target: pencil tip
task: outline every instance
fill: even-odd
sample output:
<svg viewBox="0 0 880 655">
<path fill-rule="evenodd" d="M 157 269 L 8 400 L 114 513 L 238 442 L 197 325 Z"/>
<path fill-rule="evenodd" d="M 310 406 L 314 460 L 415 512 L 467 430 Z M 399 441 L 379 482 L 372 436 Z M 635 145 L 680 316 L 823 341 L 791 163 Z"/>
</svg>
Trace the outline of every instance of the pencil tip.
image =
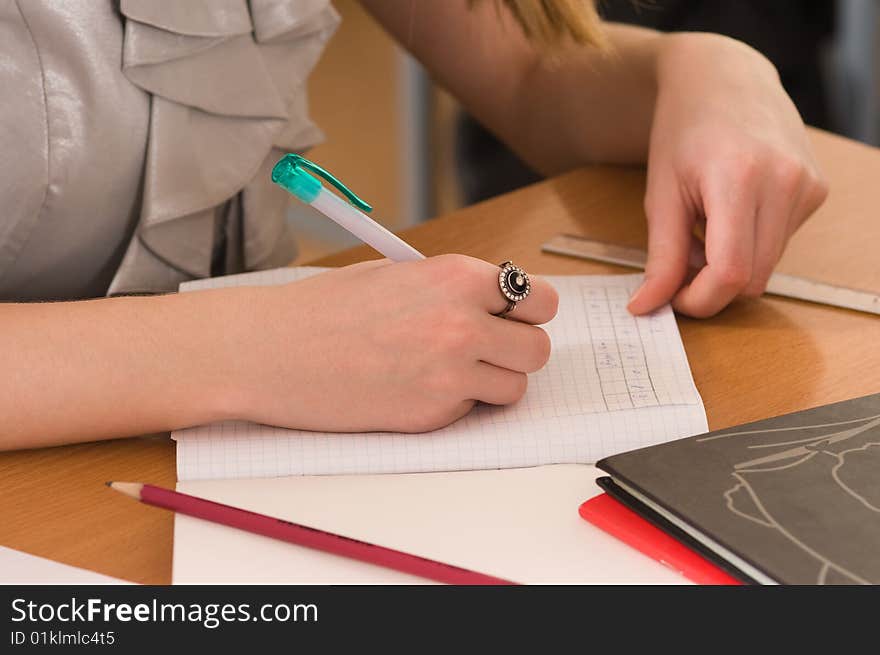
<svg viewBox="0 0 880 655">
<path fill-rule="evenodd" d="M 106 481 L 105 484 L 108 487 L 112 487 L 112 481 Z"/>
</svg>

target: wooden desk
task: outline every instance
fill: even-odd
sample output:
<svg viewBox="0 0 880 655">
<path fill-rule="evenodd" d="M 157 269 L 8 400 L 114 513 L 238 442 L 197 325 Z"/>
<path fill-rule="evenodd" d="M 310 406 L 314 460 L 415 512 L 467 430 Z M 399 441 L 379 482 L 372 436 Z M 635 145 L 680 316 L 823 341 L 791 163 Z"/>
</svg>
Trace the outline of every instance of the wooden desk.
<svg viewBox="0 0 880 655">
<path fill-rule="evenodd" d="M 0 454 L 0 544 L 140 583 L 171 583 L 172 515 L 161 510 L 137 505 L 107 490 L 102 483 L 107 479 L 144 481 L 172 487 L 175 482 L 174 445 L 166 435 Z M 678 320 L 685 345 L 712 429 L 880 391 L 880 317 L 786 300 L 768 298 L 735 304 L 711 321 Z M 511 259 L 533 273 L 568 274 L 623 272 L 620 268 L 540 253 L 540 244 L 558 233 L 567 232 L 630 245 L 644 246 L 645 230 L 641 206 L 645 174 L 640 170 L 593 166 L 460 211 L 409 230 L 405 237 L 426 254 L 456 251 L 495 261 Z M 876 218 L 880 207 L 880 151 L 817 132 L 812 136 L 833 186 L 829 201 L 793 240 L 779 270 L 815 276 L 836 283 L 880 291 L 880 259 L 875 251 L 880 241 L 880 224 Z M 340 265 L 376 255 L 364 247 L 325 259 L 319 264 Z"/>
</svg>

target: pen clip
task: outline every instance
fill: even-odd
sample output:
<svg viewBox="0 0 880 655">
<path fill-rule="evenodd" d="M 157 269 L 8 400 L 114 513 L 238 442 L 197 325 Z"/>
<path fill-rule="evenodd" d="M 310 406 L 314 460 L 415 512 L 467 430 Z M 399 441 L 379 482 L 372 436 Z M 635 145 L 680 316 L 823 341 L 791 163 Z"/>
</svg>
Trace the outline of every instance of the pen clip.
<svg viewBox="0 0 880 655">
<path fill-rule="evenodd" d="M 295 167 L 303 168 L 316 174 L 328 182 L 344 195 L 347 200 L 353 205 L 359 209 L 367 213 L 372 212 L 372 206 L 360 198 L 337 178 L 328 171 L 298 154 L 292 153 L 288 153 L 284 158 Z"/>
</svg>

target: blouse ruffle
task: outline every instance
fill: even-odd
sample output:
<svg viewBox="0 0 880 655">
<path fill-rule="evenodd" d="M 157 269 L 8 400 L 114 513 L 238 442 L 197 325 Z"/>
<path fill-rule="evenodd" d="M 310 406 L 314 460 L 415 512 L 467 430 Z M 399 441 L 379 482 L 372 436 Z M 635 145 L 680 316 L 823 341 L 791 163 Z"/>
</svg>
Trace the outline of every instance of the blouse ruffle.
<svg viewBox="0 0 880 655">
<path fill-rule="evenodd" d="M 340 19 L 327 0 L 121 0 L 120 9 L 125 19 L 122 66 L 128 80 L 151 95 L 150 123 L 139 225 L 108 292 L 112 294 L 174 290 L 181 281 L 210 275 L 218 239 L 226 240 L 226 273 L 287 263 L 293 256 L 292 242 L 286 230 L 287 195 L 268 181 L 271 164 L 285 151 L 303 151 L 320 141 L 323 135 L 308 116 L 306 81 Z"/>
</svg>

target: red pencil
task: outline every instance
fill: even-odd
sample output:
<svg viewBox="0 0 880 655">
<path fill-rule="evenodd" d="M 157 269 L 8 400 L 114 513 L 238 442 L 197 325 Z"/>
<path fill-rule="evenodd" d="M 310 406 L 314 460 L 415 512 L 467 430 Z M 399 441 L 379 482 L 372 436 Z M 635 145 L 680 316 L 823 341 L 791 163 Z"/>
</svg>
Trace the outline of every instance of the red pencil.
<svg viewBox="0 0 880 655">
<path fill-rule="evenodd" d="M 147 484 L 124 482 L 106 482 L 107 486 L 147 504 L 167 509 L 201 519 L 306 547 L 380 566 L 444 583 L 458 585 L 510 585 L 515 583 L 495 577 L 313 528 Z"/>
</svg>

